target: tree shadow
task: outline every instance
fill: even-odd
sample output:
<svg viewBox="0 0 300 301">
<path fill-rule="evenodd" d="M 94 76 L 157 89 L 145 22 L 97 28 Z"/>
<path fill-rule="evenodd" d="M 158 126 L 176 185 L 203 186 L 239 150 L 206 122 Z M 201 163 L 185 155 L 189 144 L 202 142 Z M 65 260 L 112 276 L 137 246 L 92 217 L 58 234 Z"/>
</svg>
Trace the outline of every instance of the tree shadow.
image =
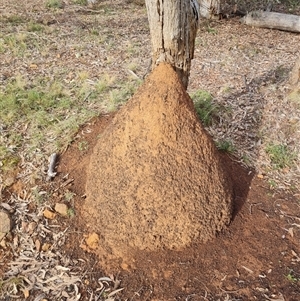
<svg viewBox="0 0 300 301">
<path fill-rule="evenodd" d="M 231 105 L 235 102 L 236 110 L 232 110 L 228 116 L 218 116 L 220 124 L 227 129 L 225 136 L 225 140 L 231 140 L 235 146 L 239 145 L 242 150 L 246 150 L 244 155 L 241 151 L 238 151 L 235 158 L 224 152 L 220 152 L 225 169 L 232 180 L 234 189 L 234 199 L 233 220 L 243 206 L 247 199 L 252 180 L 256 172 L 254 167 L 247 167 L 238 162 L 244 161 L 241 158 L 251 153 L 251 166 L 257 166 L 259 153 L 261 149 L 260 137 L 260 133 L 264 111 L 268 101 L 260 90 L 262 86 L 280 85 L 287 80 L 290 69 L 280 66 L 266 72 L 261 76 L 251 79 L 243 89 L 229 95 L 222 97 L 221 101 L 225 107 Z M 247 106 L 243 107 L 243 100 L 251 99 Z M 232 122 L 233 116 L 238 119 L 238 122 Z M 213 139 L 218 140 L 217 134 Z"/>
<path fill-rule="evenodd" d="M 255 174 L 255 170 L 244 166 L 237 162 L 234 158 L 230 156 L 226 153 L 220 152 L 221 159 L 223 163 L 225 171 L 231 179 L 233 188 L 233 206 L 232 219 L 234 219 L 238 213 L 239 213 L 247 199 L 248 195 L 251 185 L 252 180 Z"/>
</svg>

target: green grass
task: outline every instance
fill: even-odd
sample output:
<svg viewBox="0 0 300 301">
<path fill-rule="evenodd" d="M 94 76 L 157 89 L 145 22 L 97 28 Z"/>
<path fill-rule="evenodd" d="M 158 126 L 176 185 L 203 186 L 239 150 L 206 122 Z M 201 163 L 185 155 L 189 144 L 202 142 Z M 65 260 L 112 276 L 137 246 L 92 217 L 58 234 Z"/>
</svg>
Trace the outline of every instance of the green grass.
<svg viewBox="0 0 300 301">
<path fill-rule="evenodd" d="M 235 150 L 235 148 L 232 142 L 228 140 L 219 140 L 221 141 L 217 141 L 216 144 L 217 148 L 221 151 L 226 152 L 232 154 Z"/>
<path fill-rule="evenodd" d="M 79 5 L 83 5 L 84 6 L 88 4 L 87 0 L 73 0 L 72 2 L 75 4 Z"/>
<path fill-rule="evenodd" d="M 280 169 L 291 166 L 296 158 L 296 154 L 291 151 L 288 147 L 288 146 L 281 144 L 269 144 L 266 148 L 266 152 L 269 156 L 271 162 L 276 169 Z"/>
<path fill-rule="evenodd" d="M 27 31 L 32 32 L 37 32 L 42 31 L 44 30 L 44 26 L 40 24 L 32 22 L 29 22 L 27 26 Z"/>
<path fill-rule="evenodd" d="M 217 114 L 218 108 L 212 101 L 213 97 L 212 96 L 209 92 L 202 90 L 198 90 L 191 95 L 191 97 L 194 103 L 194 106 L 198 116 L 202 122 L 205 126 L 208 126 L 212 124 L 213 116 Z"/>
<path fill-rule="evenodd" d="M 3 51 L 7 51 L 11 52 L 14 56 L 20 57 L 24 56 L 27 49 L 27 42 L 26 44 L 27 35 L 23 33 L 17 33 L 19 34 L 7 35 L 3 36 L 3 40 L 1 44 L 2 44 L 1 48 L 3 48 Z"/>
<path fill-rule="evenodd" d="M 22 16 L 17 15 L 13 15 L 11 16 L 10 16 L 6 18 L 1 19 L 0 18 L 1 22 L 6 22 L 11 24 L 12 25 L 17 25 L 27 22 L 26 18 L 25 18 Z"/>
<path fill-rule="evenodd" d="M 89 147 L 88 142 L 86 141 L 80 141 L 78 144 L 78 149 L 82 152 L 87 151 Z"/>
<path fill-rule="evenodd" d="M 109 112 L 115 111 L 116 110 L 128 100 L 134 93 L 138 87 L 141 83 L 141 81 L 139 80 L 134 80 L 132 79 L 125 82 L 120 83 L 114 88 L 109 91 L 109 97 L 107 103 L 106 101 L 106 106 Z"/>
<path fill-rule="evenodd" d="M 299 278 L 293 270 L 290 270 L 287 276 L 286 275 L 287 281 L 288 279 L 291 283 L 295 284 L 299 282 L 300 282 L 300 276 Z"/>
<path fill-rule="evenodd" d="M 129 78 L 125 81 L 117 83 L 115 79 L 106 74 L 100 77 L 97 82 L 88 81 L 90 75 L 86 72 L 78 72 L 76 84 L 64 85 L 58 80 L 50 80 L 46 78 L 40 77 L 30 81 L 22 76 L 17 76 L 8 82 L 6 86 L 0 89 L 0 127 L 5 128 L 7 133 L 5 136 L 1 137 L 0 158 L 1 162 L 0 166 L 0 170 L 4 171 L 8 171 L 16 167 L 20 161 L 19 152 L 21 150 L 25 151 L 28 156 L 35 153 L 37 149 L 41 150 L 48 155 L 53 152 L 58 152 L 66 147 L 73 139 L 74 135 L 82 124 L 103 112 L 113 111 L 119 108 L 134 92 L 141 82 Z M 83 151 L 87 150 L 88 145 L 82 143 L 78 147 Z"/>
<path fill-rule="evenodd" d="M 57 9 L 63 8 L 63 1 L 61 0 L 47 0 L 46 5 L 47 8 L 54 8 L 52 9 L 59 8 Z"/>
</svg>

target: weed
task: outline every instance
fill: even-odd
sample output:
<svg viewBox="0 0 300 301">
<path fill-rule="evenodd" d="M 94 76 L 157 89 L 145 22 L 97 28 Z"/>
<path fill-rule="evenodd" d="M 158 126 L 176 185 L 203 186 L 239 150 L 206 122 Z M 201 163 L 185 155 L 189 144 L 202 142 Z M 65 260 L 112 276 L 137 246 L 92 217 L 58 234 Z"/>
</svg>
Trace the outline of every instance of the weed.
<svg viewBox="0 0 300 301">
<path fill-rule="evenodd" d="M 119 87 L 116 88 L 110 91 L 109 92 L 109 98 L 107 104 L 107 110 L 111 112 L 116 110 L 130 98 L 136 90 L 138 86 L 139 86 L 141 82 L 139 81 L 133 80 L 125 83 L 120 83 Z"/>
<path fill-rule="evenodd" d="M 61 0 L 47 0 L 46 5 L 47 8 L 56 8 L 60 9 L 63 8 L 63 1 Z"/>
<path fill-rule="evenodd" d="M 212 103 L 212 96 L 209 92 L 202 90 L 198 90 L 191 95 L 191 97 L 194 103 L 194 106 L 198 116 L 204 125 L 207 126 L 211 125 L 212 121 L 212 118 L 216 112 L 218 107 Z"/>
<path fill-rule="evenodd" d="M 216 145 L 219 150 L 225 152 L 232 154 L 235 150 L 235 148 L 232 142 L 228 140 L 221 140 L 217 142 L 216 141 Z"/>
<path fill-rule="evenodd" d="M 0 298 L 4 298 L 0 300 L 6 300 L 8 296 L 9 299 L 11 295 L 15 295 L 16 291 L 22 290 L 25 288 L 25 284 L 24 279 L 22 276 L 17 276 L 15 277 L 11 277 L 5 280 L 2 279 L 4 278 L 0 278 Z"/>
<path fill-rule="evenodd" d="M 69 208 L 67 211 L 67 214 L 69 218 L 73 218 L 75 215 L 75 210 L 73 208 Z"/>
<path fill-rule="evenodd" d="M 243 155 L 242 157 L 242 161 L 248 166 L 252 165 L 251 164 L 251 160 L 247 155 Z"/>
<path fill-rule="evenodd" d="M 290 151 L 288 147 L 286 145 L 280 144 L 270 144 L 266 147 L 266 151 L 270 158 L 271 162 L 277 170 L 286 167 L 290 167 L 295 159 L 296 159 L 296 156 L 294 152 Z"/>
<path fill-rule="evenodd" d="M 281 65 L 277 67 L 274 72 L 274 75 L 277 80 L 281 80 L 288 76 L 289 72 L 289 69 Z"/>
<path fill-rule="evenodd" d="M 134 72 L 136 72 L 138 70 L 139 66 L 137 63 L 133 62 L 132 62 L 128 64 L 127 67 L 128 69 Z"/>
<path fill-rule="evenodd" d="M 65 192 L 64 197 L 67 202 L 70 202 L 76 194 L 68 190 L 68 191 Z"/>
<path fill-rule="evenodd" d="M 108 90 L 111 85 L 115 82 L 115 78 L 111 77 L 107 74 L 106 74 L 96 83 L 95 87 L 97 92 L 100 93 L 101 93 Z"/>
<path fill-rule="evenodd" d="M 138 45 L 137 45 L 134 43 L 129 43 L 127 46 L 127 52 L 132 55 L 136 54 L 138 51 Z"/>
<path fill-rule="evenodd" d="M 80 141 L 78 144 L 78 149 L 82 152 L 86 151 L 87 149 L 88 151 L 88 146 L 89 148 L 88 143 L 87 141 Z"/>
<path fill-rule="evenodd" d="M 30 32 L 39 32 L 44 30 L 44 26 L 40 24 L 31 22 L 27 25 L 27 30 Z"/>
<path fill-rule="evenodd" d="M 292 270 L 291 269 L 286 277 L 291 283 L 295 283 L 300 282 L 300 278 L 299 278 L 296 276 L 294 271 Z"/>
<path fill-rule="evenodd" d="M 217 30 L 209 26 L 207 28 L 207 32 L 211 34 L 216 35 L 217 34 Z"/>
<path fill-rule="evenodd" d="M 79 5 L 83 5 L 83 6 L 87 5 L 88 1 L 86 0 L 73 0 L 73 3 Z"/>
<path fill-rule="evenodd" d="M 18 34 L 8 35 L 4 37 L 4 46 L 1 47 L 6 47 L 12 53 L 16 56 L 24 56 L 25 52 L 27 49 L 26 41 L 27 37 L 28 36 L 22 33 Z"/>
<path fill-rule="evenodd" d="M 45 191 L 40 191 L 37 186 L 33 188 L 32 189 L 32 194 L 35 200 L 38 205 L 42 204 L 46 201 L 48 197 Z"/>
<path fill-rule="evenodd" d="M 92 35 L 99 36 L 99 31 L 96 29 L 92 29 L 91 32 Z"/>
<path fill-rule="evenodd" d="M 26 22 L 26 19 L 24 17 L 17 15 L 14 15 L 10 16 L 6 18 L 6 22 L 13 24 L 11 25 L 16 25 L 21 24 Z"/>
<path fill-rule="evenodd" d="M 268 181 L 270 188 L 271 189 L 275 189 L 276 187 L 276 182 L 275 181 L 271 179 L 271 180 Z"/>
</svg>

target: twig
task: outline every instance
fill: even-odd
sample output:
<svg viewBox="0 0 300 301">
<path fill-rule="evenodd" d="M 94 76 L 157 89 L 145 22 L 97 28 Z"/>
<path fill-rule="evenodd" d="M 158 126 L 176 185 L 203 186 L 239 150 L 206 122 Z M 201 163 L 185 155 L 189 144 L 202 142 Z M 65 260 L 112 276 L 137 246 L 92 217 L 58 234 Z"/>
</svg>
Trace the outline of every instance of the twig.
<svg viewBox="0 0 300 301">
<path fill-rule="evenodd" d="M 55 167 L 58 155 L 55 153 L 53 153 L 50 157 L 50 158 L 49 162 L 50 161 L 48 170 L 47 172 L 47 176 L 46 180 L 49 181 L 57 174 L 55 171 Z"/>
</svg>

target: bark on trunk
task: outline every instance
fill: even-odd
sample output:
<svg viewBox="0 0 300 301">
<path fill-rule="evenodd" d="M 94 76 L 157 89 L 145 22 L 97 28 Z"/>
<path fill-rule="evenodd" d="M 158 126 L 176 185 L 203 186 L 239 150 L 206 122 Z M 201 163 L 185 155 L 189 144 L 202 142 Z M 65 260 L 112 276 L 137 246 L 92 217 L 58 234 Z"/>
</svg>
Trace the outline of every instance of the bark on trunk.
<svg viewBox="0 0 300 301">
<path fill-rule="evenodd" d="M 214 15 L 219 15 L 221 11 L 220 10 L 220 0 L 201 0 L 199 1 L 200 7 L 200 15 L 205 18 L 207 19 L 211 19 Z"/>
<path fill-rule="evenodd" d="M 293 32 L 300 32 L 300 16 L 288 14 L 277 13 L 273 12 L 259 11 L 254 11 L 249 13 L 244 17 L 242 18 L 241 22 L 247 25 L 266 28 L 276 29 Z"/>
<path fill-rule="evenodd" d="M 196 12 L 191 5 L 192 0 L 146 0 L 146 4 L 150 29 L 152 48 L 152 68 L 161 62 L 166 62 L 172 65 L 182 80 L 184 87 L 187 88 L 192 58 L 193 58 L 195 41 L 198 26 L 199 16 L 198 19 L 194 16 L 199 13 L 199 6 Z"/>
</svg>

